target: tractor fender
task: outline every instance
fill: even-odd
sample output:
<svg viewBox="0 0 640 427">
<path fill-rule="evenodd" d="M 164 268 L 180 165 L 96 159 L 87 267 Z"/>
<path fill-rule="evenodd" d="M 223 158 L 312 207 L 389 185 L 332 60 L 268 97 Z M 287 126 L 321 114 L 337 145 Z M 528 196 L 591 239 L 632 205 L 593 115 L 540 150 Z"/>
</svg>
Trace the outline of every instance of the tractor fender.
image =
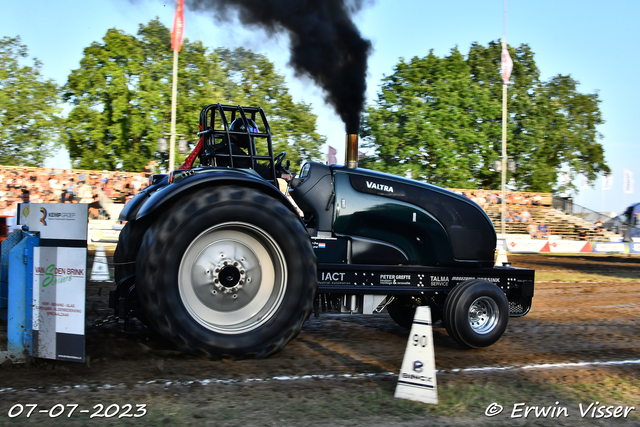
<svg viewBox="0 0 640 427">
<path fill-rule="evenodd" d="M 133 203 L 132 209 L 127 212 L 129 218 L 138 220 L 155 215 L 159 210 L 165 208 L 174 201 L 181 197 L 206 187 L 230 185 L 236 185 L 250 187 L 261 191 L 277 199 L 298 216 L 296 209 L 283 193 L 273 185 L 259 176 L 252 170 L 245 170 L 222 168 L 205 168 L 183 171 L 179 178 L 172 183 L 160 187 L 140 198 L 141 200 L 132 199 L 129 203 Z"/>
</svg>

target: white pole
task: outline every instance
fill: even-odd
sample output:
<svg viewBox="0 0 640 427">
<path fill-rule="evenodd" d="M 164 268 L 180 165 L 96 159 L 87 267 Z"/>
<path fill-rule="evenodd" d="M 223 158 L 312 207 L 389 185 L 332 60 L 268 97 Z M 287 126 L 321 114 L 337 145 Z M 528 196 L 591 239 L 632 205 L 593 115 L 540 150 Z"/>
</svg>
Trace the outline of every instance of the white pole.
<svg viewBox="0 0 640 427">
<path fill-rule="evenodd" d="M 502 166 L 501 189 L 502 208 L 501 211 L 501 228 L 502 238 L 505 238 L 506 228 L 505 224 L 506 202 L 506 193 L 505 189 L 506 185 L 507 161 L 507 151 L 506 147 L 507 129 L 507 84 L 503 82 L 502 127 Z M 506 47 L 507 19 L 507 0 L 504 0 L 503 25 L 503 34 L 502 43 L 503 47 Z"/>
<path fill-rule="evenodd" d="M 507 154 L 506 140 L 507 136 L 507 84 L 503 84 L 503 102 L 502 109 L 503 107 L 502 118 L 502 167 L 501 190 L 502 205 L 501 222 L 501 229 L 502 237 L 505 238 L 505 231 L 506 193 Z"/>
<path fill-rule="evenodd" d="M 601 201 L 602 199 L 601 206 L 601 212 L 604 212 L 605 202 L 605 196 L 604 183 L 605 185 L 604 178 L 604 174 L 602 177 L 602 196 Z"/>
<path fill-rule="evenodd" d="M 175 127 L 176 121 L 177 88 L 178 59 L 178 53 L 177 49 L 174 49 L 173 60 L 173 71 L 172 94 L 171 114 L 170 141 L 169 163 L 169 167 L 168 172 L 174 170 L 175 160 L 175 143 L 176 131 Z"/>
</svg>

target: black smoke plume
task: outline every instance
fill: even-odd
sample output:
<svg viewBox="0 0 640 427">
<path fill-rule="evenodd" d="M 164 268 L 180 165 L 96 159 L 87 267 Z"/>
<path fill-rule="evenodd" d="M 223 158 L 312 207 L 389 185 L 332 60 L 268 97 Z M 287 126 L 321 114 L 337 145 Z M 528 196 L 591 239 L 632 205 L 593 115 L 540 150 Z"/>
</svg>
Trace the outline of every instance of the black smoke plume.
<svg viewBox="0 0 640 427">
<path fill-rule="evenodd" d="M 296 76 L 304 75 L 309 77 L 324 91 L 326 101 L 332 105 L 345 123 L 347 133 L 358 133 L 360 117 L 365 105 L 367 60 L 372 48 L 370 41 L 364 39 L 351 19 L 352 15 L 364 6 L 367 0 L 185 0 L 186 7 L 194 11 L 209 11 L 220 23 L 229 19 L 236 13 L 242 24 L 264 28 L 268 33 L 287 32 L 290 38 L 291 54 L 289 65 L 293 67 Z"/>
</svg>

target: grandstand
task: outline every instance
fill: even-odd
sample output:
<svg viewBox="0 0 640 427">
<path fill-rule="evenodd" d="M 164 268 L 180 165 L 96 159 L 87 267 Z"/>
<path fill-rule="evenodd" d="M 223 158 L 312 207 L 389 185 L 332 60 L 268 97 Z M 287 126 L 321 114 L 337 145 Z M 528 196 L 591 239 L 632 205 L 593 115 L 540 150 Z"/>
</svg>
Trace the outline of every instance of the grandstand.
<svg viewBox="0 0 640 427">
<path fill-rule="evenodd" d="M 529 235 L 528 227 L 532 222 L 533 224 L 542 221 L 549 226 L 551 236 L 559 236 L 563 239 L 568 240 L 610 241 L 622 237 L 621 235 L 605 230 L 598 232 L 593 224 L 579 217 L 567 214 L 551 206 L 539 206 L 527 208 L 531 215 L 531 222 L 507 222 L 505 228 L 506 234 L 518 234 Z M 501 224 L 500 205 L 489 205 L 485 209 L 496 230 L 501 230 Z"/>
<path fill-rule="evenodd" d="M 548 227 L 552 238 L 568 240 L 613 241 L 621 239 L 622 235 L 607 230 L 602 228 L 599 232 L 594 224 L 596 219 L 587 220 L 585 215 L 574 211 L 575 206 L 571 204 L 567 205 L 566 200 L 555 197 L 550 193 L 514 192 L 508 191 L 506 197 L 507 219 L 505 223 L 505 234 L 510 235 L 521 235 L 537 238 L 537 234 L 531 235 L 529 226 L 543 221 Z M 486 211 L 496 230 L 500 233 L 501 227 L 501 213 L 500 192 L 494 191 L 459 189 L 451 189 L 454 191 L 465 196 L 479 204 Z M 530 220 L 523 220 L 522 213 L 525 209 L 530 215 Z M 601 217 L 605 222 L 609 217 Z M 597 212 L 592 215 L 598 216 Z"/>
<path fill-rule="evenodd" d="M 34 203 L 90 203 L 90 214 L 93 219 L 115 219 L 126 202 L 146 186 L 149 171 L 141 172 L 133 172 L 60 169 L 10 166 L 0 166 L 0 215 L 15 216 L 17 203 L 28 201 Z M 101 209 L 91 210 L 91 204 L 99 205 Z"/>
<path fill-rule="evenodd" d="M 0 166 L 0 215 L 14 215 L 18 203 L 24 201 L 24 193 L 29 194 L 30 202 L 43 203 L 68 202 L 77 203 L 91 203 L 98 199 L 101 206 L 99 213 L 92 219 L 105 220 L 115 220 L 126 202 L 146 186 L 148 177 L 154 167 L 147 167 L 144 172 L 133 172 L 60 169 L 7 166 Z M 602 228 L 599 232 L 594 225 L 595 219 L 601 215 L 593 212 L 586 216 L 583 212 L 575 212 L 575 206 L 549 193 L 510 192 L 506 192 L 507 221 L 504 229 L 507 235 L 518 235 L 538 237 L 529 229 L 530 225 L 543 221 L 549 227 L 552 238 L 568 240 L 613 241 L 622 238 L 621 234 L 617 234 Z M 500 192 L 488 190 L 450 189 L 455 192 L 465 196 L 479 204 L 487 213 L 498 233 L 501 229 L 501 213 Z M 610 218 L 602 216 L 603 221 L 607 222 Z M 69 191 L 74 192 L 70 198 Z M 525 210 L 529 213 L 522 215 Z"/>
</svg>

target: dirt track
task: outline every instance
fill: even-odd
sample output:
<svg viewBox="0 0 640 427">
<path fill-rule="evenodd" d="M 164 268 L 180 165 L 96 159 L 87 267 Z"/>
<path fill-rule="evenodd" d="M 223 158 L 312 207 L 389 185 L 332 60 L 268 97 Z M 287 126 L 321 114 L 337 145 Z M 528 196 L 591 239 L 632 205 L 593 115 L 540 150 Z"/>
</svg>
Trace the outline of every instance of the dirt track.
<svg viewBox="0 0 640 427">
<path fill-rule="evenodd" d="M 223 400 L 233 407 L 243 407 L 243 398 L 268 401 L 279 395 L 298 398 L 299 394 L 331 393 L 356 386 L 358 394 L 375 386 L 393 394 L 396 378 L 391 374 L 399 371 L 409 332 L 396 326 L 385 313 L 369 316 L 322 315 L 307 322 L 299 336 L 280 353 L 266 360 L 230 361 L 210 361 L 177 353 L 156 336 L 141 326 L 126 334 L 118 324 L 93 325 L 94 320 L 106 318 L 112 312 L 106 307 L 109 283 L 90 283 L 87 292 L 87 365 L 40 360 L 33 360 L 25 365 L 4 365 L 0 372 L 0 425 L 11 404 L 22 402 L 69 401 L 87 399 L 87 390 L 95 392 L 89 399 L 120 399 L 120 403 L 144 400 L 151 408 L 155 401 L 149 396 L 165 396 L 156 402 L 160 406 L 172 405 L 170 395 L 186 395 L 193 405 L 222 405 Z M 463 350 L 438 323 L 434 328 L 435 353 L 439 385 L 450 381 L 476 381 L 486 379 L 546 384 L 568 383 L 591 377 L 597 382 L 621 376 L 639 379 L 640 364 L 629 364 L 565 368 L 470 372 L 455 370 L 479 367 L 514 367 L 550 363 L 640 360 L 640 258 L 620 257 L 577 257 L 510 255 L 509 260 L 516 266 L 554 273 L 596 272 L 608 278 L 600 282 L 573 283 L 537 280 L 532 311 L 524 318 L 512 318 L 504 337 L 491 348 L 480 350 Z M 199 416 L 195 413 L 186 417 L 181 423 L 197 422 Z M 247 425 L 271 425 L 271 421 L 257 419 Z M 284 379 L 312 375 L 308 380 L 288 381 Z M 619 281 L 619 276 L 639 278 L 628 282 Z M 203 413 L 211 413 L 211 406 L 204 406 Z M 329 375 L 346 377 L 325 379 Z M 365 420 L 363 414 L 355 420 Z M 305 423 L 315 424 L 307 418 Z"/>
</svg>

